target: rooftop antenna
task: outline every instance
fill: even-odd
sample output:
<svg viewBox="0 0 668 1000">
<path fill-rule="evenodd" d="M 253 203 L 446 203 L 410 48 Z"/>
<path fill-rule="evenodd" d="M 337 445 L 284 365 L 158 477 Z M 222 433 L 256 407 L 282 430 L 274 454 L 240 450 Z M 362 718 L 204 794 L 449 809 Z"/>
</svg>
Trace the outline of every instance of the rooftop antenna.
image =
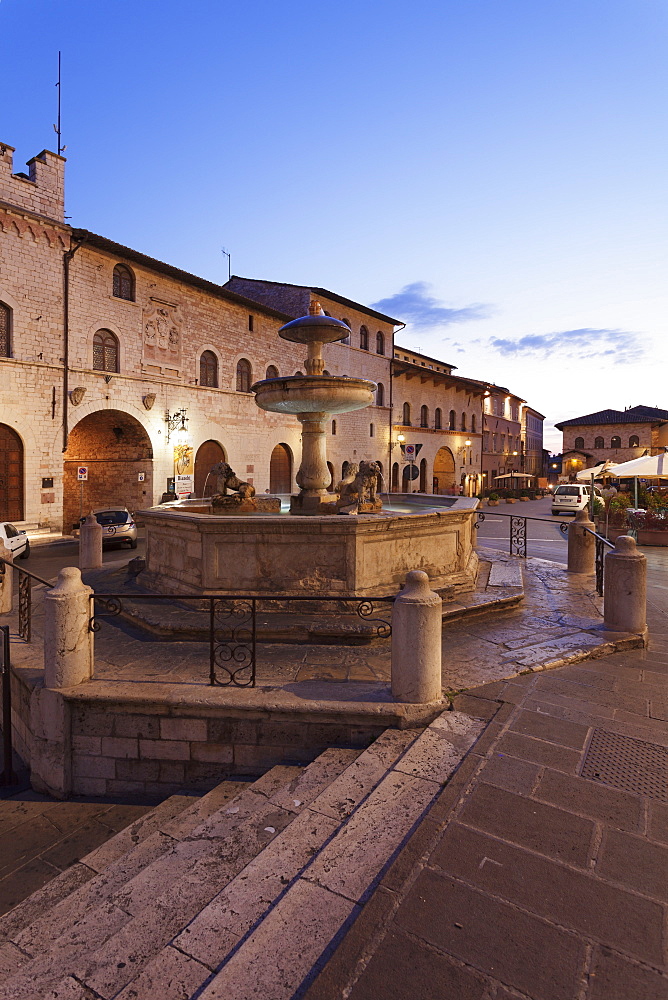
<svg viewBox="0 0 668 1000">
<path fill-rule="evenodd" d="M 58 91 L 57 106 L 57 124 L 52 125 L 58 137 L 57 144 L 57 150 L 59 157 L 66 150 L 67 146 L 61 144 L 61 50 L 58 53 L 58 79 L 55 85 Z"/>
<path fill-rule="evenodd" d="M 228 281 L 231 280 L 231 252 L 228 252 L 225 248 L 221 248 L 221 253 L 226 256 L 227 256 L 228 260 Z"/>
</svg>

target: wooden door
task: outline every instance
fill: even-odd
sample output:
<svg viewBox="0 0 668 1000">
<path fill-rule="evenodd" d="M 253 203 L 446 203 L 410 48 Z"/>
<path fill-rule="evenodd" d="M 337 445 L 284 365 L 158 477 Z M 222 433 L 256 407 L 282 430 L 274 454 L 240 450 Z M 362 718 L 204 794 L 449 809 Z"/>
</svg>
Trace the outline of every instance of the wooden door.
<svg viewBox="0 0 668 1000">
<path fill-rule="evenodd" d="M 5 425 L 0 425 L 0 520 L 14 522 L 24 520 L 23 497 L 23 446 L 20 438 L 12 429 Z"/>
<path fill-rule="evenodd" d="M 292 464 L 290 452 L 286 445 L 282 444 L 277 444 L 272 452 L 270 462 L 270 493 L 274 495 L 287 494 L 291 493 L 292 487 Z"/>
<path fill-rule="evenodd" d="M 208 440 L 198 448 L 195 459 L 194 474 L 194 489 L 195 497 L 200 498 L 207 496 L 211 496 L 215 488 L 216 483 L 214 477 L 210 477 L 207 484 L 207 478 L 212 467 L 218 463 L 226 461 L 225 451 L 219 443 L 213 440 Z"/>
</svg>

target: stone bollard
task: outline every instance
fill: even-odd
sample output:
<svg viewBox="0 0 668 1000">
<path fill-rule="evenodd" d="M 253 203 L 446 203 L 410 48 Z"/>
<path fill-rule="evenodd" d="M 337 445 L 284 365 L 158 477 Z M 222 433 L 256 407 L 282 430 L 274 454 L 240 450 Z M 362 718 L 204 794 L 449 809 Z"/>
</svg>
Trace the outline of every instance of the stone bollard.
<svg viewBox="0 0 668 1000">
<path fill-rule="evenodd" d="M 98 568 L 102 567 L 102 527 L 98 522 L 95 516 L 91 511 L 80 528 L 79 549 L 79 566 L 80 570 Z"/>
<path fill-rule="evenodd" d="M 568 526 L 568 547 L 567 568 L 568 572 L 579 573 L 591 573 L 595 572 L 596 546 L 596 538 L 583 529 L 595 530 L 595 525 L 589 518 L 587 508 L 577 512 L 574 521 Z"/>
<path fill-rule="evenodd" d="M 0 569 L 5 570 L 0 575 L 0 614 L 4 614 L 11 613 L 13 606 L 13 579 L 14 573 L 12 564 L 13 562 L 13 555 L 12 551 L 3 546 L 0 546 L 0 556 L 7 561 L 10 565 L 1 564 Z"/>
<path fill-rule="evenodd" d="M 442 599 L 430 589 L 428 574 L 422 571 L 412 571 L 407 574 L 404 588 L 393 604 L 392 620 L 391 673 L 392 696 L 396 701 L 423 704 L 442 698 L 441 661 L 442 625 Z"/>
<path fill-rule="evenodd" d="M 93 633 L 88 629 L 92 612 L 90 598 L 93 590 L 82 583 L 80 570 L 75 567 L 64 567 L 60 572 L 55 587 L 45 593 L 44 653 L 45 687 L 50 689 L 75 686 L 93 677 Z"/>
<path fill-rule="evenodd" d="M 617 538 L 614 549 L 606 553 L 604 564 L 604 627 L 614 631 L 640 633 L 646 630 L 646 557 L 637 550 L 636 542 L 632 537 L 624 535 Z"/>
</svg>

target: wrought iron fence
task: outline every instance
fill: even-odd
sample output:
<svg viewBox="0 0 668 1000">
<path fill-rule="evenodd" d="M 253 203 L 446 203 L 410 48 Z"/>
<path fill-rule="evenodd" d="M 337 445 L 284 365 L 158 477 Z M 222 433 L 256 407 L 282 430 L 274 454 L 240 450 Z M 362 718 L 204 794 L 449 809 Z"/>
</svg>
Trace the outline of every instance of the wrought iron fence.
<svg viewBox="0 0 668 1000">
<path fill-rule="evenodd" d="M 603 596 L 604 590 L 604 571 L 605 553 L 606 547 L 609 549 L 614 549 L 614 544 L 607 539 L 591 529 L 584 527 L 583 531 L 594 536 L 595 540 L 595 565 L 596 589 L 598 596 Z"/>
<path fill-rule="evenodd" d="M 11 675 L 10 652 L 10 627 L 4 624 L 0 629 L 0 647 L 2 651 L 2 720 L 3 742 L 3 770 L 0 776 L 0 785 L 12 785 L 17 783 L 17 777 L 13 770 L 12 731 L 11 714 Z"/>
<path fill-rule="evenodd" d="M 539 521 L 546 524 L 557 525 L 561 533 L 566 536 L 569 526 L 567 522 L 556 522 L 550 519 L 510 514 L 495 511 L 492 517 L 507 517 L 509 521 L 509 554 L 523 558 L 527 558 L 528 550 L 528 544 L 527 521 Z M 484 512 L 477 510 L 473 528 L 478 529 L 487 517 Z"/>
<path fill-rule="evenodd" d="M 207 639 L 209 646 L 209 684 L 216 686 L 255 687 L 256 681 L 258 634 L 257 616 L 259 606 L 266 611 L 273 606 L 275 610 L 284 610 L 283 606 L 295 602 L 338 605 L 337 609 L 342 615 L 354 613 L 371 627 L 364 633 L 367 638 L 387 639 L 391 636 L 391 622 L 379 616 L 378 604 L 393 604 L 394 597 L 357 598 L 334 595 L 305 596 L 284 594 L 264 595 L 210 595 L 206 596 L 165 594 L 112 594 L 96 593 L 92 595 L 93 611 L 89 624 L 90 631 L 99 632 L 102 619 L 122 616 L 126 610 L 125 603 L 137 601 L 184 603 L 191 605 L 193 610 L 208 615 Z"/>
<path fill-rule="evenodd" d="M 0 557 L 0 577 L 9 572 L 16 571 L 18 575 L 18 625 L 17 630 L 20 638 L 27 642 L 31 642 L 32 634 L 32 594 L 33 580 L 49 588 L 54 586 L 53 582 L 48 581 L 13 563 Z"/>
</svg>

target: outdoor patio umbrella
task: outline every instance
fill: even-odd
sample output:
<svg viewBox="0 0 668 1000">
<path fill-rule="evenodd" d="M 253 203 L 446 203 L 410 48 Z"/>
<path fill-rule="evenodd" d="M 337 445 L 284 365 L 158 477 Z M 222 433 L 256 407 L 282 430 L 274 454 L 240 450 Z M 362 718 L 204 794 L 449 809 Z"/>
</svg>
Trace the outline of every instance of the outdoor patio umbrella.
<svg viewBox="0 0 668 1000">
<path fill-rule="evenodd" d="M 657 455 L 646 455 L 615 466 L 614 473 L 614 478 L 634 478 L 635 494 L 635 506 L 638 507 L 638 478 L 659 478 L 668 479 L 668 453 L 664 452 Z"/>
<path fill-rule="evenodd" d="M 608 460 L 597 463 L 594 467 L 581 470 L 576 474 L 576 479 L 581 482 L 589 482 L 592 476 L 596 479 L 614 475 L 616 477 L 616 464 Z"/>
<path fill-rule="evenodd" d="M 514 478 L 534 478 L 533 474 L 519 473 L 509 473 L 494 477 L 495 481 L 503 479 Z"/>
</svg>

